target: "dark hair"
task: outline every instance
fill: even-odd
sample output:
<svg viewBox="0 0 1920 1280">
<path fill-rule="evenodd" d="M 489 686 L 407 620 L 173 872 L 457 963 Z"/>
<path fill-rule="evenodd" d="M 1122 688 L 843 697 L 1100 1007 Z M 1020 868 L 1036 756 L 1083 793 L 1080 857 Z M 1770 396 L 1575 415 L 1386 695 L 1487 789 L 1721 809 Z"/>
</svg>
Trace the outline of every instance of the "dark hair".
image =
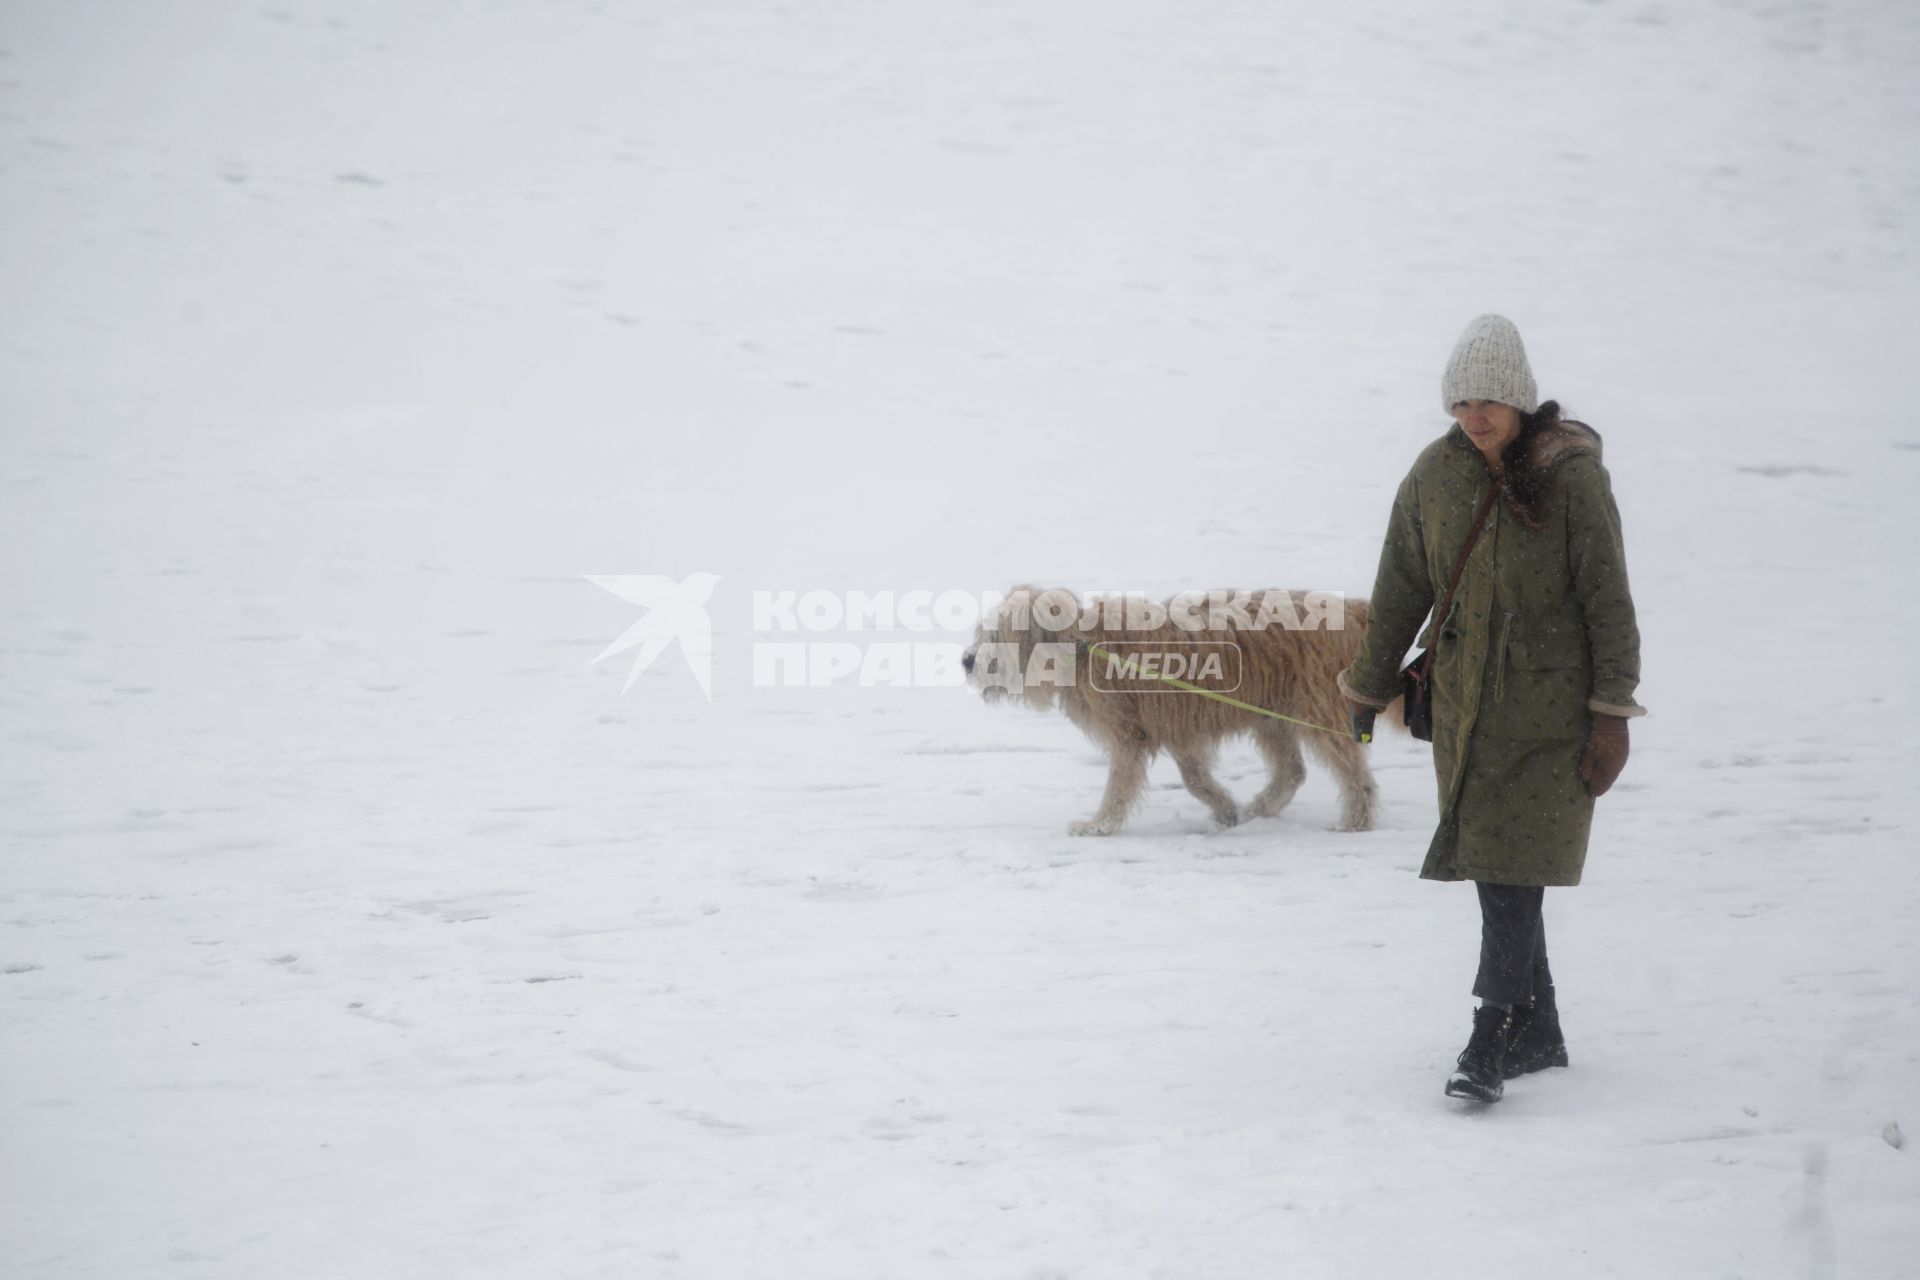
<svg viewBox="0 0 1920 1280">
<path fill-rule="evenodd" d="M 1521 413 L 1519 434 L 1502 451 L 1500 481 L 1507 505 L 1527 528 L 1538 532 L 1544 525 L 1539 512 L 1546 481 L 1545 473 L 1532 463 L 1532 440 L 1545 428 L 1562 420 L 1558 401 L 1548 400 L 1531 413 Z"/>
</svg>

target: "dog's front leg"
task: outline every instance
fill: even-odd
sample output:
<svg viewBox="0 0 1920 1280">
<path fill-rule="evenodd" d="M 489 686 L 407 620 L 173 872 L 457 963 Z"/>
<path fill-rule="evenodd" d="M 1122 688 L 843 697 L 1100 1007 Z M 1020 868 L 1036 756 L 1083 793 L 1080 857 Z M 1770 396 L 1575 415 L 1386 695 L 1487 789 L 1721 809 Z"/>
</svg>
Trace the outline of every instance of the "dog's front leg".
<svg viewBox="0 0 1920 1280">
<path fill-rule="evenodd" d="M 1143 745 L 1128 742 L 1113 745 L 1110 749 L 1110 771 L 1105 791 L 1098 812 L 1091 819 L 1070 824 L 1069 833 L 1076 836 L 1105 836 L 1117 833 L 1124 825 L 1130 811 L 1139 798 L 1146 782 L 1148 757 Z"/>
<path fill-rule="evenodd" d="M 1210 753 L 1195 751 L 1175 751 L 1174 756 L 1186 788 L 1207 807 L 1215 823 L 1221 827 L 1233 827 L 1239 823 L 1240 816 L 1236 803 L 1214 777 L 1211 771 Z"/>
</svg>

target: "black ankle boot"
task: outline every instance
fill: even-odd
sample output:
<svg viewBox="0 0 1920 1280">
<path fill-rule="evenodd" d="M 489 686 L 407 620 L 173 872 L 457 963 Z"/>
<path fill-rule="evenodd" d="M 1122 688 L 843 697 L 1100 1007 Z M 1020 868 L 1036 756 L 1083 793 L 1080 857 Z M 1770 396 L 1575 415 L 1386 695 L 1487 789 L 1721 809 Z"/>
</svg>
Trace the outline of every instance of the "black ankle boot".
<svg viewBox="0 0 1920 1280">
<path fill-rule="evenodd" d="M 1474 1010 L 1472 1035 L 1466 1048 L 1459 1056 L 1457 1068 L 1444 1086 L 1446 1095 L 1490 1102 L 1499 1100 L 1503 1094 L 1504 1060 L 1512 1011 L 1509 1007 L 1484 1005 Z"/>
<path fill-rule="evenodd" d="M 1513 1009 L 1504 1062 L 1504 1078 L 1509 1079 L 1551 1067 L 1567 1067 L 1569 1058 L 1559 1020 L 1554 990 L 1549 987 L 1536 996 L 1531 1005 L 1516 1005 Z"/>
</svg>

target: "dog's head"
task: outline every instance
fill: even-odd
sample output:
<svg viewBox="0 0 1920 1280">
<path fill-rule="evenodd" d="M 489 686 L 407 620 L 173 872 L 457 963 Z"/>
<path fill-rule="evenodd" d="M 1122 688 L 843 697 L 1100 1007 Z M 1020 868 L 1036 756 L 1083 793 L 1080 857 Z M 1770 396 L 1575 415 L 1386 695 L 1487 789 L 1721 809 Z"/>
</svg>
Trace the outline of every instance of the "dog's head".
<svg viewBox="0 0 1920 1280">
<path fill-rule="evenodd" d="M 1074 683 L 1076 676 L 1076 647 L 1089 638 L 1082 626 L 1082 606 L 1073 592 L 1063 588 L 1042 589 L 1031 585 L 1016 586 L 979 624 L 973 643 L 965 651 L 961 660 L 970 686 L 978 690 L 985 701 L 995 703 L 1012 698 L 1042 711 L 1057 705 L 1062 688 Z"/>
</svg>

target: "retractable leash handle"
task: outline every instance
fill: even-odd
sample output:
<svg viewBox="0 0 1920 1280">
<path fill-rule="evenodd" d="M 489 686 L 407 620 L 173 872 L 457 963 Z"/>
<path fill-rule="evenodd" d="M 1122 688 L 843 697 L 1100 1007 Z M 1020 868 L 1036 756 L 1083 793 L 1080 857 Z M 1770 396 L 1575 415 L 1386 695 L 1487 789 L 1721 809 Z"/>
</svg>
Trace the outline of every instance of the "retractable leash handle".
<svg viewBox="0 0 1920 1280">
<path fill-rule="evenodd" d="M 1355 740 L 1362 743 L 1371 743 L 1376 714 L 1375 709 L 1355 707 L 1350 714 L 1353 736 Z"/>
</svg>

